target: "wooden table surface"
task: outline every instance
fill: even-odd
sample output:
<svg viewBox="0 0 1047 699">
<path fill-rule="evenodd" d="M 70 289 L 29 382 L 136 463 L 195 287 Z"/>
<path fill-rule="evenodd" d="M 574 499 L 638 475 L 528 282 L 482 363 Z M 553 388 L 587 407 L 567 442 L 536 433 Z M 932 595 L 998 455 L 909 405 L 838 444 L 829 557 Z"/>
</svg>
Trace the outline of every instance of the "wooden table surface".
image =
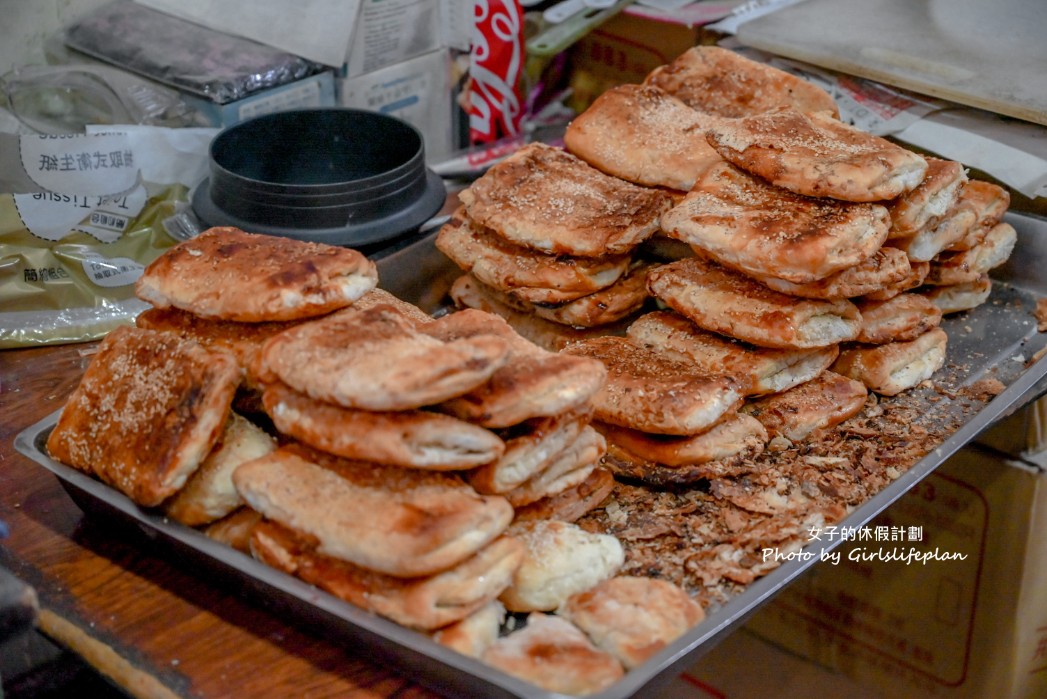
<svg viewBox="0 0 1047 699">
<path fill-rule="evenodd" d="M 13 449 L 15 435 L 61 407 L 87 366 L 94 343 L 0 351 L 0 518 L 11 532 L 0 543 L 0 564 L 35 589 L 39 599 L 38 629 L 71 650 L 131 694 L 140 697 L 385 697 L 433 697 L 437 696 L 368 659 L 366 649 L 356 650 L 298 627 L 184 565 L 163 550 L 151 550 L 148 542 L 135 532 L 117 531 L 111 523 L 85 517 L 51 473 Z"/>
</svg>

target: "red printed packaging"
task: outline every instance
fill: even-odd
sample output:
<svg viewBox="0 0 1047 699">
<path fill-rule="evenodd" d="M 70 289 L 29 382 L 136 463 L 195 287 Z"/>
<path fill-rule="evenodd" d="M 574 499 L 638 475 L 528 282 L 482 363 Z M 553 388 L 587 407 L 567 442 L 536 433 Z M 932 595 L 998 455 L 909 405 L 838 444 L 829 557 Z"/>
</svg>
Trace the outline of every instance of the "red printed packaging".
<svg viewBox="0 0 1047 699">
<path fill-rule="evenodd" d="M 525 60 L 524 25 L 522 8 L 518 0 L 477 0 L 474 4 L 474 23 L 472 37 L 468 102 L 465 106 L 469 119 L 469 139 L 472 144 L 492 142 L 519 133 L 524 109 L 521 81 Z"/>
</svg>

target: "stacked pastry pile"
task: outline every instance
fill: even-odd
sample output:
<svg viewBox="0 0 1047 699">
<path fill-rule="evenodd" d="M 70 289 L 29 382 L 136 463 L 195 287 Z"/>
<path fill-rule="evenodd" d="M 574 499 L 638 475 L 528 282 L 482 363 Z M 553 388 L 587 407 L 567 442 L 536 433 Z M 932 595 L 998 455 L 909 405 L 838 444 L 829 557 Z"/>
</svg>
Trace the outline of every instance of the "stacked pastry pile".
<svg viewBox="0 0 1047 699">
<path fill-rule="evenodd" d="M 433 319 L 364 298 L 352 308 L 284 332 L 268 341 L 259 356 L 264 404 L 278 431 L 299 441 L 239 467 L 233 476 L 237 489 L 264 521 L 252 529 L 250 549 L 262 560 L 403 625 L 433 633 L 436 640 L 546 688 L 573 693 L 598 691 L 621 677 L 624 665 L 613 647 L 601 643 L 596 631 L 626 635 L 619 619 L 604 619 L 594 632 L 555 613 L 579 596 L 614 578 L 624 560 L 623 548 L 613 535 L 586 532 L 570 522 L 597 506 L 611 490 L 614 478 L 597 466 L 606 449 L 603 437 L 591 427 L 589 401 L 604 382 L 606 370 L 598 361 L 545 351 L 520 336 L 502 319 L 472 308 Z M 674 619 L 668 628 L 635 630 L 644 644 L 656 649 L 687 629 Z M 526 626 L 511 634 L 500 635 L 507 613 L 526 614 Z M 442 448 L 450 440 L 466 441 L 469 448 L 453 451 Z M 540 660 L 552 645 L 558 649 L 557 661 Z"/>
<path fill-rule="evenodd" d="M 48 450 L 57 460 L 91 473 L 132 499 L 375 614 L 430 634 L 437 641 L 554 691 L 584 694 L 605 688 L 702 618 L 702 608 L 676 585 L 643 577 L 617 577 L 625 555 L 616 536 L 586 531 L 572 523 L 606 498 L 614 479 L 597 465 L 605 450 L 604 438 L 590 426 L 590 399 L 603 385 L 607 369 L 596 360 L 549 352 L 524 339 L 499 317 L 471 309 L 436 319 L 378 289 L 375 265 L 355 251 L 224 229 L 212 229 L 172 249 L 143 272 L 137 293 L 154 304 L 133 328 L 121 328 L 107 336 L 48 439 Z M 261 411 L 247 419 L 232 410 L 235 394 L 244 388 Z M 507 613 L 520 628 L 507 634 Z"/>
<path fill-rule="evenodd" d="M 1014 228 L 1003 220 L 1011 201 L 1008 191 L 994 183 L 957 177 L 961 184 L 955 189 L 945 188 L 941 197 L 945 202 L 928 203 L 921 209 L 930 214 L 910 215 L 907 196 L 891 205 L 892 225 L 888 243 L 905 250 L 922 284 L 916 291 L 931 301 L 945 315 L 975 308 L 986 301 L 991 291 L 989 272 L 1007 261 L 1013 252 L 1018 237 Z M 928 181 L 933 182 L 934 172 L 963 170 L 958 163 L 927 158 L 930 165 Z M 877 307 L 863 307 L 863 314 Z M 881 293 L 871 300 L 883 301 Z"/>
<path fill-rule="evenodd" d="M 937 327 L 942 313 L 970 309 L 988 297 L 988 271 L 1010 256 L 1016 236 L 1010 225 L 997 223 L 1000 212 L 972 214 L 979 191 L 1003 191 L 990 186 L 970 187 L 960 163 L 924 158 L 818 113 L 803 114 L 789 108 L 723 123 L 707 131 L 709 140 L 727 162 L 710 169 L 679 206 L 662 218 L 667 234 L 685 241 L 706 257 L 774 292 L 782 306 L 817 303 L 824 309 L 815 316 L 822 327 L 834 316 L 857 321 L 857 333 L 849 334 L 838 320 L 834 341 L 847 343 L 833 369 L 861 381 L 879 394 L 894 395 L 930 377 L 944 362 L 946 334 Z M 979 228 L 992 228 L 970 252 L 940 254 L 966 236 L 979 218 Z M 942 289 L 919 295 L 904 293 L 919 287 L 931 265 L 939 272 L 929 275 Z M 766 346 L 768 339 L 749 337 L 736 323 L 728 334 Z M 972 289 L 960 283 L 983 284 L 984 295 L 971 297 Z M 725 212 L 739 217 L 733 226 L 722 225 Z M 695 270 L 704 263 L 692 261 L 683 265 Z M 680 304 L 679 291 L 664 290 Z"/>
<path fill-rule="evenodd" d="M 201 527 L 263 560 L 375 612 L 412 626 L 429 627 L 453 622 L 500 595 L 522 559 L 522 544 L 502 534 L 513 518 L 513 508 L 504 498 L 480 496 L 458 476 L 348 459 L 331 452 L 350 451 L 362 428 L 372 430 L 369 446 L 395 460 L 439 468 L 484 463 L 503 453 L 503 441 L 483 428 L 463 429 L 456 419 L 434 413 L 435 425 L 404 415 L 403 425 L 384 412 L 357 418 L 333 400 L 349 401 L 362 390 L 373 407 L 403 406 L 413 400 L 441 400 L 481 385 L 506 361 L 505 341 L 489 336 L 459 343 L 414 337 L 396 306 L 370 301 L 378 278 L 373 264 L 355 251 L 245 233 L 234 229 L 212 229 L 170 250 L 146 269 L 136 285 L 137 293 L 157 306 L 141 322 L 151 328 L 121 328 L 106 338 L 48 440 L 48 450 L 60 461 L 93 473 L 143 506 L 156 507 L 183 523 Z M 223 473 L 207 473 L 205 455 L 229 436 L 219 437 L 242 373 L 248 374 L 280 432 L 263 438 L 266 448 L 222 459 Z M 398 356 L 409 363 L 397 374 L 364 370 L 353 375 L 335 365 L 339 359 L 367 349 L 368 339 L 389 353 L 376 358 L 392 368 Z M 198 517 L 189 498 L 198 495 L 208 506 L 209 518 Z M 260 323 L 279 330 L 260 342 L 261 329 L 248 330 L 247 323 Z M 237 354 L 223 349 L 243 330 Z M 230 493 L 221 512 L 214 505 L 221 495 Z M 350 358 L 366 365 L 366 355 Z"/>
<path fill-rule="evenodd" d="M 278 241 L 263 249 L 253 246 L 255 238 L 234 229 L 212 229 L 190 243 L 177 246 L 156 260 L 135 290 L 156 307 L 139 317 L 139 328 L 120 328 L 106 337 L 48 441 L 48 450 L 58 460 L 95 475 L 142 505 L 163 508 L 170 517 L 194 527 L 205 525 L 227 516 L 244 503 L 231 484 L 231 473 L 241 463 L 275 449 L 274 438 L 232 409 L 234 399 L 256 383 L 248 367 L 264 340 L 305 319 L 320 316 L 349 305 L 373 288 L 378 280 L 374 264 L 355 251 Z"/>
<path fill-rule="evenodd" d="M 744 467 L 746 458 L 762 451 L 768 435 L 758 421 L 738 411 L 745 394 L 745 384 L 735 376 L 711 372 L 688 361 L 641 345 L 628 338 L 608 336 L 573 343 L 562 351 L 567 354 L 597 358 L 608 367 L 608 382 L 594 398 L 595 425 L 607 439 L 609 452 L 605 462 L 616 473 L 657 485 L 688 483 L 715 475 L 726 475 L 734 467 Z"/>
<path fill-rule="evenodd" d="M 989 183 L 969 181 L 961 164 L 921 156 L 841 123 L 830 95 L 813 85 L 715 47 L 698 47 L 649 75 L 643 86 L 624 86 L 608 91 L 570 125 L 564 142 L 571 151 L 607 173 L 641 184 L 689 190 L 661 220 L 661 233 L 686 246 L 675 261 L 648 274 L 648 289 L 673 312 L 647 314 L 629 327 L 628 340 L 674 361 L 687 360 L 704 372 L 734 376 L 747 400 L 740 412 L 759 419 L 769 436 L 798 441 L 817 429 L 837 424 L 862 409 L 867 389 L 891 396 L 927 380 L 944 362 L 947 337 L 938 327 L 942 314 L 968 309 L 984 301 L 990 288 L 986 272 L 1004 262 L 1014 249 L 1015 231 L 1001 220 L 1008 204 L 1005 190 Z M 610 463 L 622 473 L 653 482 L 676 482 L 754 468 L 752 464 L 701 463 L 710 452 L 692 451 L 696 435 L 670 431 L 639 419 L 634 409 L 624 419 L 598 410 L 597 417 L 616 426 L 603 430 L 610 442 Z M 570 351 L 592 352 L 601 341 L 585 341 Z"/>
<path fill-rule="evenodd" d="M 436 246 L 467 273 L 455 283 L 450 294 L 460 305 L 495 312 L 510 320 L 525 337 L 548 349 L 558 349 L 571 340 L 611 332 L 617 322 L 635 313 L 648 296 L 644 280 L 650 265 L 637 258 L 638 247 L 658 229 L 659 218 L 672 202 L 665 193 L 637 186 L 601 172 L 561 149 L 535 143 L 523 148 L 487 172 L 459 195 L 463 205 L 437 235 Z"/>
<path fill-rule="evenodd" d="M 835 521 L 895 476 L 914 457 L 870 424 L 891 423 L 868 390 L 890 396 L 922 382 L 942 364 L 946 337 L 937 327 L 943 314 L 971 307 L 985 296 L 948 300 L 953 293 L 988 289 L 957 286 L 941 292 L 931 285 L 970 283 L 1009 255 L 1013 232 L 999 220 L 1007 206 L 1005 191 L 988 183 L 968 181 L 961 164 L 922 157 L 842 124 L 830 94 L 798 78 L 715 47 L 698 47 L 652 73 L 642 85 L 626 85 L 607 91 L 571 123 L 564 137 L 567 150 L 610 176 L 670 193 L 675 202 L 646 246 L 671 263 L 648 273 L 648 288 L 667 309 L 647 314 L 629 324 L 625 338 L 580 339 L 564 351 L 599 358 L 610 368 L 607 386 L 594 398 L 595 425 L 609 441 L 605 464 L 626 477 L 603 507 L 580 521 L 587 529 L 616 532 L 627 541 L 627 570 L 659 571 L 704 598 L 719 598 L 723 581 L 745 584 L 778 564 L 759 561 L 759 552 L 769 547 L 787 551 L 803 546 L 805 532 Z M 861 412 L 854 432 L 883 437 L 858 460 L 841 459 L 831 445 L 838 425 Z M 663 486 L 702 481 L 701 489 L 652 492 L 627 481 Z M 649 514 L 661 497 L 664 524 L 653 524 Z M 960 254 L 986 240 L 976 253 Z M 765 441 L 773 453 L 759 455 Z"/>
</svg>

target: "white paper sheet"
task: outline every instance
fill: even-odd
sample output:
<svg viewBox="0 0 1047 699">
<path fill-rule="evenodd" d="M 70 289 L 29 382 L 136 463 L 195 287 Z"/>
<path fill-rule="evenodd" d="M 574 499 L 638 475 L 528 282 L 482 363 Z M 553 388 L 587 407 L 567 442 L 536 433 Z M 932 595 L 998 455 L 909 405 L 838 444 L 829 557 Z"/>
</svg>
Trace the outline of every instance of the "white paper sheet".
<svg viewBox="0 0 1047 699">
<path fill-rule="evenodd" d="M 987 111 L 963 106 L 944 100 L 927 97 L 872 81 L 843 74 L 745 46 L 731 36 L 720 43 L 750 57 L 804 78 L 830 92 L 839 108 L 843 120 L 875 135 L 892 136 L 903 142 L 985 172 L 1029 198 L 1047 197 L 1047 127 L 998 115 Z"/>
<path fill-rule="evenodd" d="M 1047 196 L 1047 129 L 1037 125 L 1005 119 L 984 111 L 965 108 L 937 111 L 895 135 L 901 140 L 927 149 L 944 157 L 962 162 L 967 166 L 987 172 L 1020 193 L 1031 198 Z"/>
</svg>

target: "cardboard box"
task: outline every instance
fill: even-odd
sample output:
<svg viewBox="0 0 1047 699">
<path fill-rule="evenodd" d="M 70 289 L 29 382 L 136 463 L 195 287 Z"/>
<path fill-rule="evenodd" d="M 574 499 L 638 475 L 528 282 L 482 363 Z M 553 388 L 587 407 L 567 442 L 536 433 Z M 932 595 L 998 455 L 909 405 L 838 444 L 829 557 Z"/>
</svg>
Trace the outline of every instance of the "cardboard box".
<svg viewBox="0 0 1047 699">
<path fill-rule="evenodd" d="M 350 78 L 339 78 L 336 82 L 336 94 L 338 105 L 375 111 L 397 117 L 416 127 L 423 135 L 427 161 L 433 163 L 456 149 L 455 107 L 451 87 L 451 58 L 449 50 L 439 50 L 364 75 Z"/>
<path fill-rule="evenodd" d="M 658 699 L 808 699 L 815 697 L 858 699 L 885 699 L 885 694 L 872 688 L 855 682 L 843 674 L 814 663 L 765 640 L 743 628 L 727 637 L 704 655 L 686 671 L 674 679 L 658 692 Z"/>
<path fill-rule="evenodd" d="M 698 43 L 703 35 L 702 28 L 620 13 L 579 39 L 569 51 L 572 74 L 569 83 L 573 92 L 569 106 L 577 112 L 583 111 L 599 94 L 616 85 L 641 83 L 651 70 L 667 63 Z"/>
<path fill-rule="evenodd" d="M 833 550 L 840 553 L 840 562 L 826 561 L 797 580 L 749 621 L 747 628 L 779 645 L 894 697 L 968 699 L 996 698 L 1011 699 L 1047 696 L 1047 536 L 1047 477 L 1041 469 L 983 448 L 968 447 L 946 462 L 861 531 L 888 534 L 882 541 L 858 535 Z M 906 552 L 912 551 L 928 558 L 921 561 Z"/>
<path fill-rule="evenodd" d="M 252 94 L 248 97 L 225 104 L 220 104 L 183 92 L 182 99 L 196 110 L 210 126 L 224 128 L 261 115 L 294 109 L 336 106 L 335 81 L 332 71 L 326 71 L 315 75 L 290 83 Z"/>
<path fill-rule="evenodd" d="M 1012 457 L 1028 461 L 1047 471 L 1047 398 L 1042 398 L 1036 401 L 995 424 L 978 437 L 976 441 Z"/>
</svg>

